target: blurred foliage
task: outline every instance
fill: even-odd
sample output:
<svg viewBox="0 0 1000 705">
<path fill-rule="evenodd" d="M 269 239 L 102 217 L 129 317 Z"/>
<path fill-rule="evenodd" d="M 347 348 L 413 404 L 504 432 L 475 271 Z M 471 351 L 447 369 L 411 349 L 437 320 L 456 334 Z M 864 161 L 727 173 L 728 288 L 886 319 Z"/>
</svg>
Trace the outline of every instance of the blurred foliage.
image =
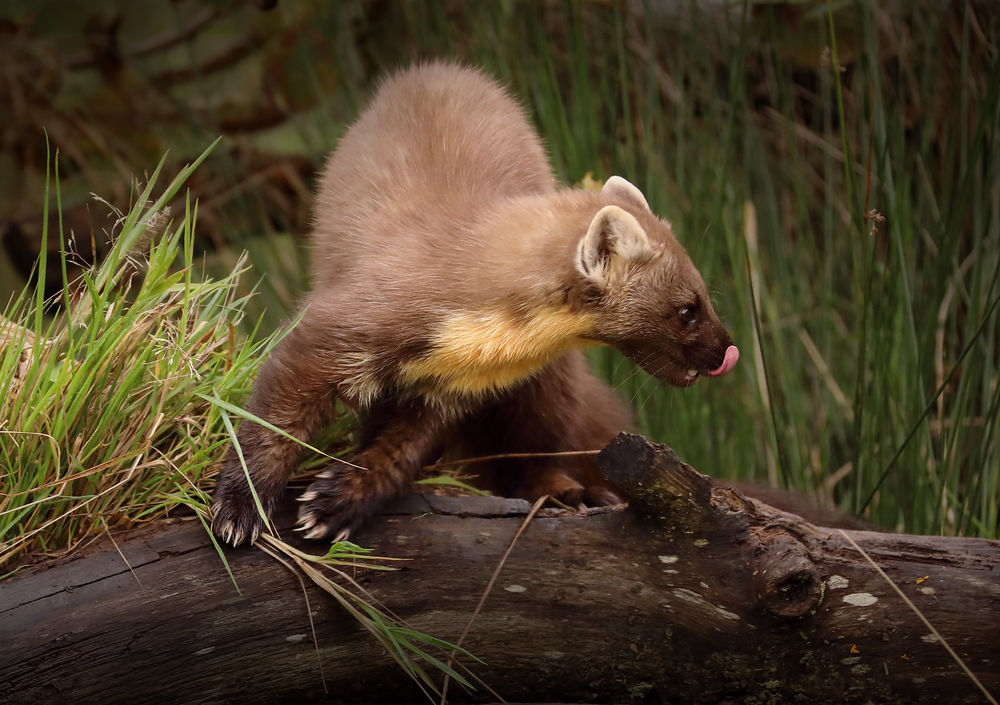
<svg viewBox="0 0 1000 705">
<path fill-rule="evenodd" d="M 19 289 L 37 257 L 42 228 L 38 213 L 45 177 L 45 136 L 59 153 L 66 229 L 74 235 L 71 248 L 80 264 L 91 263 L 107 251 L 112 222 L 106 210 L 91 203 L 92 193 L 125 210 L 143 178 L 138 165 L 154 164 L 167 152 L 166 174 L 174 173 L 220 134 L 225 141 L 189 185 L 203 207 L 199 235 L 203 246 L 220 254 L 222 270 L 234 263 L 237 249 L 251 245 L 251 257 L 266 276 L 263 286 L 269 325 L 276 325 L 300 291 L 306 258 L 285 240 L 274 246 L 253 239 L 278 234 L 300 235 L 308 230 L 312 177 L 345 126 L 354 117 L 379 76 L 397 66 L 426 57 L 452 56 L 483 65 L 503 78 L 531 103 L 536 72 L 555 88 L 568 85 L 581 88 L 592 79 L 604 82 L 596 93 L 606 93 L 618 76 L 605 68 L 610 56 L 584 48 L 623 39 L 635 56 L 618 57 L 628 64 L 650 60 L 642 26 L 644 14 L 637 7 L 622 17 L 623 5 L 605 2 L 396 2 L 392 0 L 345 0 L 334 3 L 158 0 L 140 4 L 119 0 L 68 3 L 62 0 L 14 0 L 0 5 L 0 62 L 3 66 L 0 108 L 0 225 L 6 258 L 0 258 L 0 301 Z M 557 116 L 566 129 L 561 136 L 548 135 L 561 176 L 575 180 L 612 155 L 616 134 L 601 134 L 602 122 L 620 117 L 611 105 L 606 116 L 579 116 L 584 133 L 569 126 L 566 114 Z M 760 15 L 780 13 L 782 26 L 805 25 L 809 31 L 790 33 L 781 50 L 808 64 L 823 33 L 822 24 L 792 3 L 760 8 Z M 693 30 L 683 2 L 660 2 L 643 6 L 658 32 L 673 33 Z M 676 101 L 679 89 L 664 66 L 662 88 L 666 97 Z M 725 70 L 723 50 L 702 57 Z M 591 108 L 583 94 L 568 108 Z M 61 286 L 55 274 L 50 274 L 50 294 Z"/>
</svg>

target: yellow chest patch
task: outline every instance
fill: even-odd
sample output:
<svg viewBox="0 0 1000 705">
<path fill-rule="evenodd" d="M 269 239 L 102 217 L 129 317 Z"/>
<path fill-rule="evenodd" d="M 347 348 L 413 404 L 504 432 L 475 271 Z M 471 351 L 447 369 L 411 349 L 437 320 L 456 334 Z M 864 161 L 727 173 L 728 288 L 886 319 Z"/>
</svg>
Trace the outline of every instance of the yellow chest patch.
<svg viewBox="0 0 1000 705">
<path fill-rule="evenodd" d="M 430 392 L 445 392 L 476 395 L 510 386 L 530 376 L 566 350 L 599 343 L 581 337 L 593 330 L 592 316 L 554 307 L 543 310 L 532 317 L 515 317 L 509 313 L 499 311 L 457 315 L 447 320 L 439 334 L 434 337 L 432 351 L 422 358 L 405 363 L 400 370 L 401 381 Z"/>
</svg>

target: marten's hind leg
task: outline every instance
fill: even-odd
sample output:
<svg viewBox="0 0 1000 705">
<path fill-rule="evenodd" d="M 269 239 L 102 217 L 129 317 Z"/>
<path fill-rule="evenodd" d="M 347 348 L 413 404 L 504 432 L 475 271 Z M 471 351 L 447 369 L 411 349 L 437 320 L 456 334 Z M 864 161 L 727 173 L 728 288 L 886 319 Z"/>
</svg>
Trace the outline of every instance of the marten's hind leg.
<svg viewBox="0 0 1000 705">
<path fill-rule="evenodd" d="M 460 458 L 506 453 L 553 453 L 600 449 L 619 433 L 631 427 L 631 416 L 611 388 L 592 374 L 582 353 L 574 351 L 564 355 L 525 383 L 488 406 L 465 423 L 457 437 Z M 497 494 L 533 499 L 547 494 L 571 506 L 582 504 L 598 506 L 620 503 L 622 497 L 598 474 L 594 454 L 520 459 L 503 459 L 470 465 L 467 472 L 479 475 L 481 485 Z"/>
<path fill-rule="evenodd" d="M 446 435 L 454 423 L 435 407 L 415 399 L 372 410 L 362 424 L 358 453 L 351 460 L 351 464 L 335 463 L 319 474 L 302 495 L 297 529 L 304 532 L 306 537 L 315 539 L 329 537 L 337 540 L 345 538 L 365 520 L 398 494 L 414 479 L 421 468 L 439 457 Z"/>
</svg>

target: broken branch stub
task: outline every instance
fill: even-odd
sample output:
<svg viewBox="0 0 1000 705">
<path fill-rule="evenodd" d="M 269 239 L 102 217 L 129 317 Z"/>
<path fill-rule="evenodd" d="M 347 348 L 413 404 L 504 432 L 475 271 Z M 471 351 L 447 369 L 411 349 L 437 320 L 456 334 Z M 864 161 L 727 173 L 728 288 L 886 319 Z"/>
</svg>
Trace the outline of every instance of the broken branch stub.
<svg viewBox="0 0 1000 705">
<path fill-rule="evenodd" d="M 656 520 L 669 530 L 694 530 L 711 511 L 710 504 L 712 483 L 709 478 L 681 462 L 672 449 L 665 445 L 651 442 L 639 435 L 622 432 L 600 452 L 597 459 L 599 469 L 606 479 L 619 488 L 628 496 L 631 505 L 640 515 Z"/>
<path fill-rule="evenodd" d="M 762 606 L 776 618 L 799 618 L 816 609 L 822 599 L 822 581 L 811 553 L 809 536 L 816 531 L 805 520 L 762 503 L 727 485 L 714 485 L 711 479 L 682 462 L 671 448 L 630 433 L 621 433 L 598 455 L 598 465 L 603 475 L 625 493 L 635 511 L 660 525 L 664 531 L 702 535 L 703 540 L 739 547 L 748 580 Z"/>
</svg>

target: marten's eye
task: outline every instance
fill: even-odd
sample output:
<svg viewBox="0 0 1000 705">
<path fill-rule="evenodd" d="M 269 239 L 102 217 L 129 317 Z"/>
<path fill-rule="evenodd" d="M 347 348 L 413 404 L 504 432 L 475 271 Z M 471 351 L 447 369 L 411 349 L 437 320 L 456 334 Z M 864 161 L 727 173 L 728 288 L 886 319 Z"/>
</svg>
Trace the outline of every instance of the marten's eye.
<svg viewBox="0 0 1000 705">
<path fill-rule="evenodd" d="M 679 308 L 677 314 L 682 326 L 688 327 L 697 322 L 698 316 L 698 306 L 697 301 L 693 303 Z"/>
</svg>

